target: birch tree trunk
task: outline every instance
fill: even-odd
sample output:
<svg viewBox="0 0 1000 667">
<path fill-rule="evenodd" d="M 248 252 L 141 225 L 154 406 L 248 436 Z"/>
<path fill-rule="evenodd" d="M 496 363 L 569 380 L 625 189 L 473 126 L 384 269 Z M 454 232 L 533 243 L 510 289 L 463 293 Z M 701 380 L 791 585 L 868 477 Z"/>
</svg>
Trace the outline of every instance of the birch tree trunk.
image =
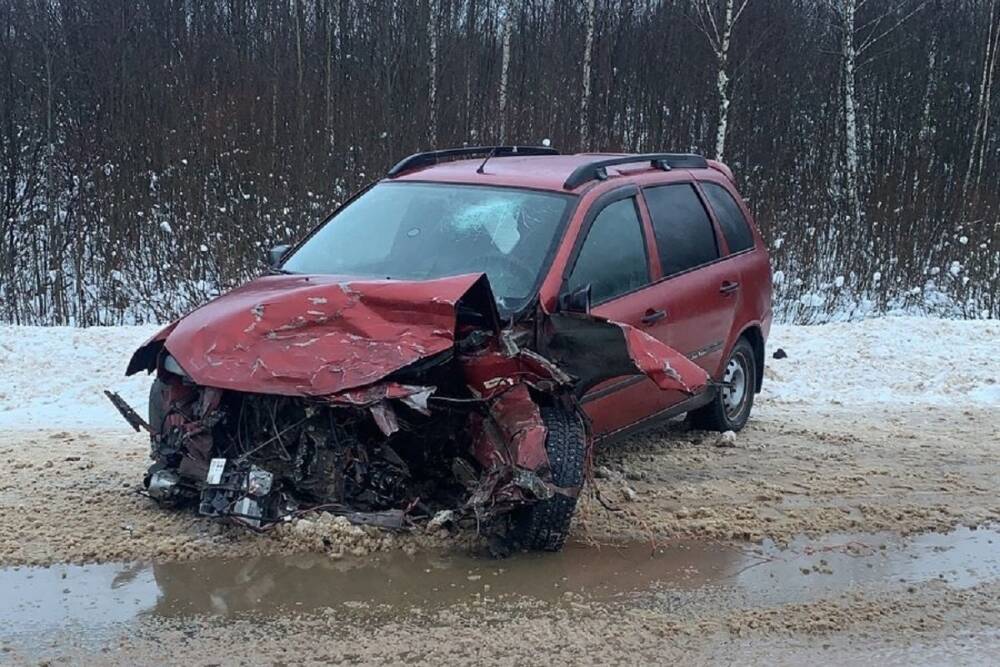
<svg viewBox="0 0 1000 667">
<path fill-rule="evenodd" d="M 921 117 L 918 152 L 924 153 L 927 149 L 927 143 L 933 139 L 934 132 L 932 112 L 932 104 L 937 88 L 937 57 L 939 42 L 936 30 L 932 35 L 927 54 L 927 60 L 928 76 L 924 94 L 924 102 Z"/>
<path fill-rule="evenodd" d="M 843 64 L 843 100 L 845 119 L 845 140 L 846 144 L 845 165 L 845 186 L 850 215 L 858 222 L 861 217 L 859 185 L 859 159 L 857 131 L 856 85 L 855 79 L 857 58 L 854 30 L 857 0 L 843 0 L 842 52 Z"/>
<path fill-rule="evenodd" d="M 976 121 L 971 152 L 966 174 L 965 190 L 966 194 L 970 185 L 978 189 L 980 185 L 984 160 L 989 134 L 990 109 L 992 98 L 992 87 L 1000 43 L 1000 17 L 996 14 L 997 0 L 992 0 L 989 11 L 987 38 L 982 77 L 978 99 L 976 115 Z"/>
<path fill-rule="evenodd" d="M 696 24 L 705 35 L 716 61 L 716 89 L 719 101 L 714 152 L 714 158 L 720 161 L 724 160 L 728 132 L 729 114 L 731 103 L 729 58 L 734 28 L 751 0 L 721 0 L 721 16 L 716 17 L 716 9 L 720 4 L 720 0 L 698 0 L 694 5 L 697 15 L 695 20 Z"/>
<path fill-rule="evenodd" d="M 279 75 L 279 53 L 278 44 L 272 45 L 272 64 L 271 115 L 271 147 L 277 147 L 278 118 L 278 97 Z"/>
<path fill-rule="evenodd" d="M 471 65 L 465 69 L 464 121 L 463 137 L 469 137 L 472 129 L 472 84 L 473 68 Z M 477 9 L 476 0 L 471 0 L 466 3 L 466 25 L 465 40 L 467 46 L 473 43 L 475 35 Z"/>
<path fill-rule="evenodd" d="M 501 5 L 502 17 L 502 60 L 499 99 L 499 115 L 500 119 L 499 138 L 499 144 L 505 144 L 507 137 L 507 108 L 509 73 L 511 54 L 511 44 L 512 22 L 510 14 L 511 6 L 511 0 L 507 0 Z"/>
<path fill-rule="evenodd" d="M 937 62 L 939 42 L 936 24 L 931 31 L 931 41 L 927 51 L 927 67 L 928 73 L 923 96 L 923 101 L 920 124 L 914 154 L 918 159 L 912 167 L 911 194 L 911 199 L 916 199 L 919 193 L 921 173 L 930 173 L 933 169 L 934 155 L 931 144 L 934 138 L 935 130 L 933 113 L 933 101 L 937 91 L 938 80 Z"/>
<path fill-rule="evenodd" d="M 293 10 L 294 18 L 296 58 L 296 90 L 297 132 L 297 140 L 301 142 L 305 134 L 305 106 L 303 86 L 303 72 L 304 68 L 302 46 L 302 33 L 303 11 L 301 0 L 296 0 Z"/>
<path fill-rule="evenodd" d="M 589 143 L 589 106 L 591 94 L 591 80 L 592 58 L 595 24 L 595 0 L 586 0 L 586 30 L 585 47 L 583 57 L 583 91 L 580 108 L 580 150 L 587 150 Z"/>
<path fill-rule="evenodd" d="M 50 229 L 49 235 L 50 243 L 48 250 L 48 277 L 50 296 L 50 307 L 59 308 L 59 298 L 64 292 L 62 284 L 63 273 L 58 256 L 62 241 L 56 199 L 56 187 L 54 178 L 55 160 L 55 144 L 53 120 L 53 57 L 47 41 L 42 44 L 45 63 L 46 101 L 46 211 Z M 57 314 L 65 320 L 65 311 Z"/>
<path fill-rule="evenodd" d="M 716 137 L 715 152 L 715 159 L 722 162 L 724 157 L 728 124 L 728 114 L 730 103 L 728 87 L 729 80 L 728 69 L 728 60 L 733 24 L 733 12 L 734 0 L 725 0 L 723 24 L 723 28 L 717 56 L 718 64 L 717 89 L 719 97 L 719 113 Z"/>
<path fill-rule="evenodd" d="M 429 65 L 430 71 L 429 94 L 429 122 L 428 135 L 431 148 L 436 147 L 437 141 L 437 80 L 438 58 L 438 32 L 437 28 L 438 0 L 429 0 L 428 34 L 430 47 L 430 60 Z"/>
<path fill-rule="evenodd" d="M 977 188 L 980 186 L 983 172 L 985 156 L 988 148 L 993 91 L 993 85 L 997 69 L 998 53 L 1000 53 L 1000 20 L 992 22 L 993 36 L 992 53 L 988 75 L 986 91 L 983 109 L 983 125 L 981 137 L 979 158 L 976 170 L 976 179 L 975 184 Z"/>
<path fill-rule="evenodd" d="M 323 127 L 324 133 L 332 148 L 334 143 L 331 137 L 332 133 L 331 128 L 332 121 L 331 116 L 332 94 L 332 68 L 333 44 L 332 15 L 330 9 L 330 0 L 324 0 L 322 7 L 322 16 L 324 43 L 324 104 Z"/>
</svg>

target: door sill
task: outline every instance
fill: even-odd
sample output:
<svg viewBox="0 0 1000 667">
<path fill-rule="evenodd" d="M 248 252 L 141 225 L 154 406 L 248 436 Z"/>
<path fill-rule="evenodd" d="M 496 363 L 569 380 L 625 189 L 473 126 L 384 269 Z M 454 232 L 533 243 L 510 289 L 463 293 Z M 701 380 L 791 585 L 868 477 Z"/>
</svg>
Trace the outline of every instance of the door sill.
<svg viewBox="0 0 1000 667">
<path fill-rule="evenodd" d="M 715 388 L 710 386 L 702 392 L 648 417 L 595 438 L 595 442 L 604 445 L 614 443 L 647 430 L 654 428 L 677 416 L 701 407 L 711 402 L 715 397 Z"/>
</svg>

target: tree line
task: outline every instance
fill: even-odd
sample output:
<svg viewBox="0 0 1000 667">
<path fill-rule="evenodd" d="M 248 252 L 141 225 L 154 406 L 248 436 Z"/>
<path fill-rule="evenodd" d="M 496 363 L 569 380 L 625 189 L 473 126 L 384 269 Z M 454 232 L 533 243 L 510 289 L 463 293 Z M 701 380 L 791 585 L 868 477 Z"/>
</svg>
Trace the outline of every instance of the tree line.
<svg viewBox="0 0 1000 667">
<path fill-rule="evenodd" d="M 399 158 L 417 150 L 456 145 L 550 142 L 563 151 L 695 151 L 730 163 L 772 249 L 782 315 L 797 319 L 910 307 L 966 316 L 1000 315 L 1000 0 L 0 0 L 0 320 L 18 323 L 95 325 L 167 319 L 260 271 L 263 249 L 300 236 L 358 188 L 379 177 Z"/>
</svg>

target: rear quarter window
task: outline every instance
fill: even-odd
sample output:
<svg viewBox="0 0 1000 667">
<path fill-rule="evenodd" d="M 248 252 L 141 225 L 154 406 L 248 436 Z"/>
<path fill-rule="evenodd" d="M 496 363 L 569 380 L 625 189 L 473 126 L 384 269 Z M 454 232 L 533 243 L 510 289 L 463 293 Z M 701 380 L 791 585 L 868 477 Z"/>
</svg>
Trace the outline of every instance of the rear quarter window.
<svg viewBox="0 0 1000 667">
<path fill-rule="evenodd" d="M 740 207 L 726 188 L 715 183 L 707 182 L 701 182 L 702 188 L 713 210 L 725 237 L 730 253 L 736 253 L 753 247 L 754 243 L 753 235 Z"/>
<path fill-rule="evenodd" d="M 652 218 L 655 237 L 664 277 L 673 275 L 713 261 L 720 257 L 714 227 L 693 185 L 689 183 L 651 187 L 643 191 Z"/>
</svg>

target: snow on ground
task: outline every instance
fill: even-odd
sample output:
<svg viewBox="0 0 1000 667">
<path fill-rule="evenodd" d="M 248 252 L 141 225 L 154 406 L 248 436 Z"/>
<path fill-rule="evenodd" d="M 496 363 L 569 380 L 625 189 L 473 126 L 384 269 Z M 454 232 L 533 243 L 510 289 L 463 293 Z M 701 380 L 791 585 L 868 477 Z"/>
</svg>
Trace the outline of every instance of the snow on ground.
<svg viewBox="0 0 1000 667">
<path fill-rule="evenodd" d="M 150 379 L 145 373 L 126 378 L 124 372 L 133 351 L 161 327 L 156 325 L 88 328 L 8 326 L 0 324 L 0 429 L 30 428 L 130 428 L 101 391 L 106 388 L 118 392 L 144 416 L 146 412 Z"/>
<path fill-rule="evenodd" d="M 876 404 L 924 405 L 945 404 L 1000 405 L 1000 320 L 952 320 L 918 317 L 890 317 L 810 326 L 774 325 L 768 345 L 764 389 L 759 403 L 872 405 Z M 125 378 L 124 371 L 132 351 L 157 330 L 158 326 L 77 328 L 0 326 L 0 429 L 43 428 L 129 428 L 101 392 L 105 388 L 117 391 L 143 415 L 150 381 L 146 374 Z M 780 346 L 789 357 L 777 361 L 771 355 Z"/>
<path fill-rule="evenodd" d="M 1000 405 L 1000 320 L 957 320 L 926 317 L 887 317 L 883 318 L 805 326 L 797 325 L 774 325 L 769 339 L 762 401 L 813 403 L 929 405 Z M 779 360 L 771 358 L 777 348 L 783 349 L 789 357 Z"/>
</svg>

